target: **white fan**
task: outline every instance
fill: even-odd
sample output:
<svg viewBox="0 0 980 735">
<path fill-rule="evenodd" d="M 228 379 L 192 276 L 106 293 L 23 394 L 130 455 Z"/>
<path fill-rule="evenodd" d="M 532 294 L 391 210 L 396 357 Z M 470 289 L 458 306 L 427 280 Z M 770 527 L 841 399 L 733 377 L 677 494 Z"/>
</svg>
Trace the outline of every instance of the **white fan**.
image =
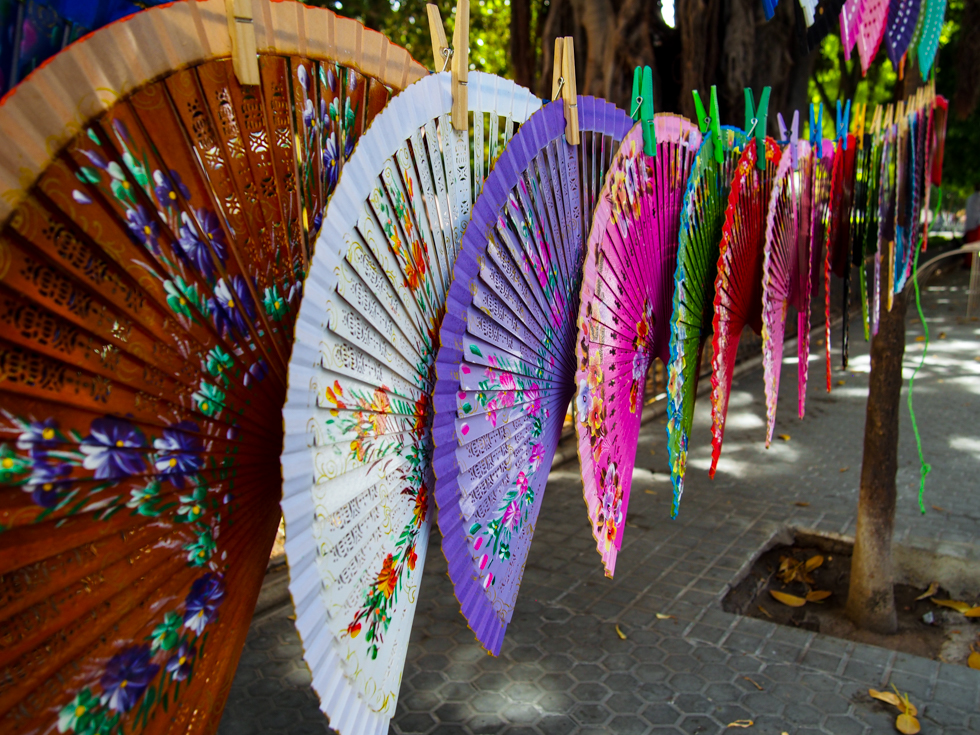
<svg viewBox="0 0 980 735">
<path fill-rule="evenodd" d="M 382 733 L 394 711 L 426 553 L 432 507 L 431 418 L 432 364 L 454 262 L 474 196 L 479 193 L 490 166 L 518 126 L 542 105 L 527 90 L 493 75 L 471 73 L 467 84 L 472 137 L 451 127 L 451 75 L 442 73 L 418 81 L 393 99 L 360 140 L 328 205 L 304 290 L 289 370 L 289 392 L 284 410 L 283 495 L 287 553 L 298 626 L 317 693 L 333 727 L 343 733 Z"/>
</svg>

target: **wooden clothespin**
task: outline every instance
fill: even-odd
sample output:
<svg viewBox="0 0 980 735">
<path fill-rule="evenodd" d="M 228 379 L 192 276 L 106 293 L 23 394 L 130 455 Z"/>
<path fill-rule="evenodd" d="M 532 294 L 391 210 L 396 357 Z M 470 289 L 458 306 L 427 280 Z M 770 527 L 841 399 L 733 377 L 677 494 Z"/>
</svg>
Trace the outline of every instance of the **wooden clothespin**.
<svg viewBox="0 0 980 735">
<path fill-rule="evenodd" d="M 792 122 L 791 127 L 788 131 L 781 113 L 777 113 L 777 120 L 780 131 L 780 141 L 787 141 L 790 149 L 791 163 L 793 170 L 797 170 L 798 164 L 798 143 L 799 121 L 799 111 L 795 110 Z"/>
<path fill-rule="evenodd" d="M 560 94 L 564 103 L 564 114 L 566 122 L 565 134 L 566 142 L 571 145 L 578 145 L 580 141 L 579 125 L 577 105 L 577 85 L 575 72 L 574 45 L 572 36 L 555 38 L 552 97 L 554 101 Z"/>
<path fill-rule="evenodd" d="M 817 104 L 811 103 L 810 108 L 810 138 L 811 148 L 815 150 L 817 159 L 822 159 L 823 155 L 822 134 L 822 102 Z"/>
<path fill-rule="evenodd" d="M 761 95 L 758 108 L 755 107 L 753 94 L 751 88 L 745 88 L 745 130 L 748 137 L 754 137 L 756 142 L 757 168 L 765 170 L 766 162 L 765 142 L 767 126 L 768 107 L 771 88 L 766 86 Z"/>
<path fill-rule="evenodd" d="M 836 104 L 836 136 L 838 141 L 842 141 L 844 150 L 847 150 L 847 141 L 849 126 L 849 121 L 851 109 L 851 101 L 847 99 L 846 106 L 842 109 L 840 98 Z"/>
<path fill-rule="evenodd" d="M 260 85 L 260 79 L 255 32 L 253 22 L 253 13 L 252 0 L 225 0 L 226 12 L 231 43 L 233 68 L 240 85 Z"/>
<path fill-rule="evenodd" d="M 637 66 L 634 72 L 633 93 L 633 109 L 630 114 L 633 120 L 641 123 L 644 153 L 648 156 L 656 156 L 656 150 L 657 144 L 654 119 L 652 68 L 648 66 L 644 67 Z"/>
<path fill-rule="evenodd" d="M 885 109 L 884 115 L 882 123 L 883 127 L 886 131 L 893 126 L 894 115 L 895 111 L 894 104 L 890 103 Z"/>
<path fill-rule="evenodd" d="M 699 127 L 702 135 L 711 135 L 713 139 L 715 161 L 719 164 L 723 162 L 723 144 L 718 106 L 716 86 L 712 85 L 709 106 L 710 114 L 706 114 L 704 107 L 697 90 L 692 90 Z"/>
<path fill-rule="evenodd" d="M 436 72 L 446 71 L 453 51 L 449 46 L 438 6 L 429 2 L 426 6 L 434 63 L 434 68 Z"/>
<path fill-rule="evenodd" d="M 857 144 L 859 150 L 863 148 L 864 137 L 865 133 L 867 104 L 855 104 L 854 112 L 853 127 L 855 131 L 855 136 Z"/>
<path fill-rule="evenodd" d="M 884 113 L 882 106 L 876 105 L 872 120 L 871 129 L 871 133 L 874 135 L 878 134 L 881 130 Z"/>
</svg>

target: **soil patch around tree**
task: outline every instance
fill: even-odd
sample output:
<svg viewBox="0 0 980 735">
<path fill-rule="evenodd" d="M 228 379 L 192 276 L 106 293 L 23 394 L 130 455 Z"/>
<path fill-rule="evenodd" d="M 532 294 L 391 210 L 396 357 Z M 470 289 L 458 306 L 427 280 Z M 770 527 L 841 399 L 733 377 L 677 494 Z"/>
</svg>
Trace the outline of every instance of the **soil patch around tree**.
<svg viewBox="0 0 980 735">
<path fill-rule="evenodd" d="M 969 618 L 956 611 L 938 604 L 934 600 L 950 600 L 950 595 L 940 586 L 929 598 L 917 600 L 927 589 L 899 583 L 894 586 L 899 631 L 893 635 L 884 635 L 858 629 L 844 614 L 850 579 L 851 547 L 835 541 L 832 549 L 797 539 L 796 545 L 777 545 L 759 556 L 748 573 L 724 598 L 722 606 L 725 611 L 857 642 L 951 663 L 966 665 L 972 642 L 980 650 L 980 618 Z M 975 600 L 966 600 L 971 606 Z"/>
</svg>

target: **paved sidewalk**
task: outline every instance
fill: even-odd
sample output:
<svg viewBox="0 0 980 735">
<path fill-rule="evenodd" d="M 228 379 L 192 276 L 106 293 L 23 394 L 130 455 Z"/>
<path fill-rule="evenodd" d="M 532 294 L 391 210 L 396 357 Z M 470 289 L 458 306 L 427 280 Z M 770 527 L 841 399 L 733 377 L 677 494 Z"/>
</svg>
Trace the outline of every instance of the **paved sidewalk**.
<svg viewBox="0 0 980 735">
<path fill-rule="evenodd" d="M 753 720 L 749 734 L 892 733 L 895 711 L 867 697 L 867 689 L 896 685 L 916 702 L 924 733 L 952 735 L 980 732 L 980 672 L 722 612 L 720 600 L 766 542 L 788 526 L 852 535 L 860 469 L 869 358 L 858 320 L 853 320 L 850 370 L 835 369 L 833 393 L 824 392 L 824 360 L 812 360 L 805 421 L 796 419 L 796 362 L 785 361 L 776 432 L 792 437 L 764 449 L 765 412 L 761 369 L 743 375 L 734 386 L 721 463 L 714 481 L 705 472 L 710 456 L 709 401 L 699 399 L 687 485 L 678 521 L 669 520 L 670 496 L 663 418 L 648 423 L 641 433 L 625 540 L 614 580 L 606 580 L 588 528 L 577 464 L 570 462 L 552 470 L 516 610 L 499 658 L 486 656 L 461 618 L 435 532 L 429 553 L 393 733 L 722 733 L 735 720 Z M 959 271 L 935 280 L 924 297 L 932 339 L 926 368 L 917 380 L 915 405 L 927 460 L 933 467 L 926 487 L 926 516 L 917 511 L 918 461 L 907 408 L 902 413 L 896 542 L 980 562 L 980 425 L 976 414 L 980 391 L 980 322 L 964 321 L 968 273 Z M 287 609 L 254 621 L 219 731 L 223 734 L 327 732 Z M 922 354 L 910 311 L 908 374 Z"/>
</svg>

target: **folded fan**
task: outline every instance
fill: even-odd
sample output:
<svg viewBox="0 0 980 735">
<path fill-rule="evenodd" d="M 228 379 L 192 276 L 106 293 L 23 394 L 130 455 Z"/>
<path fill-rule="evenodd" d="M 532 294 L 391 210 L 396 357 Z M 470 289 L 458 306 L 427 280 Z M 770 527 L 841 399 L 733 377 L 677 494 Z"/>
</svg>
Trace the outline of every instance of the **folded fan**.
<svg viewBox="0 0 980 735">
<path fill-rule="evenodd" d="M 889 0 L 885 36 L 886 49 L 890 60 L 894 69 L 898 70 L 902 59 L 909 47 L 917 24 L 922 0 Z"/>
<path fill-rule="evenodd" d="M 889 13 L 889 0 L 865 0 L 864 6 L 859 27 L 857 42 L 862 70 L 862 73 L 866 75 L 877 54 L 884 36 Z"/>
<path fill-rule="evenodd" d="M 674 296 L 671 316 L 670 361 L 668 365 L 668 447 L 673 493 L 672 515 L 676 517 L 682 495 L 703 348 L 712 328 L 711 319 L 719 250 L 731 182 L 748 139 L 742 130 L 721 126 L 722 163 L 716 161 L 716 144 L 714 134 L 704 136 L 692 167 L 681 215 Z"/>
<path fill-rule="evenodd" d="M 758 335 L 762 330 L 763 259 L 766 228 L 766 215 L 776 174 L 782 154 L 778 145 L 770 138 L 765 138 L 763 169 L 758 167 L 757 146 L 749 143 L 743 151 L 731 185 L 719 253 L 714 301 L 712 377 L 712 458 L 709 476 L 714 476 L 722 445 L 735 358 L 742 330 L 748 324 Z"/>
<path fill-rule="evenodd" d="M 790 305 L 797 313 L 799 371 L 798 376 L 798 409 L 801 419 L 804 405 L 806 381 L 805 365 L 808 358 L 808 340 L 804 337 L 807 330 L 810 299 L 809 210 L 811 177 L 809 169 L 814 163 L 808 141 L 790 141 L 798 147 L 796 157 L 791 150 L 783 151 L 772 187 L 766 220 L 763 266 L 763 361 L 767 416 L 766 446 L 770 444 L 773 434 L 779 390 L 786 320 Z"/>
<path fill-rule="evenodd" d="M 497 655 L 513 610 L 549 471 L 569 402 L 574 393 L 575 333 L 584 246 L 600 185 L 613 155 L 633 124 L 627 114 L 608 103 L 579 95 L 576 102 L 582 144 L 573 147 L 566 143 L 562 102 L 551 103 L 529 119 L 504 151 L 475 205 L 454 270 L 437 359 L 434 425 L 436 494 L 445 556 L 462 611 L 482 646 Z"/>
<path fill-rule="evenodd" d="M 327 209 L 303 295 L 289 370 L 289 395 L 284 409 L 283 500 L 291 594 L 296 606 L 296 622 L 321 706 L 339 732 L 384 733 L 395 710 L 428 542 L 432 486 L 431 402 L 434 379 L 432 365 L 451 275 L 474 190 L 479 190 L 495 154 L 541 103 L 525 89 L 499 77 L 473 72 L 468 79 L 468 106 L 473 115 L 472 140 L 449 123 L 452 106 L 451 76 L 446 72 L 420 80 L 395 97 L 362 138 Z M 470 150 L 481 150 L 470 171 Z"/>
<path fill-rule="evenodd" d="M 260 85 L 243 87 L 233 74 L 225 3 L 211 0 L 151 9 L 98 31 L 55 56 L 3 100 L 0 125 L 8 141 L 0 158 L 2 336 L 0 403 L 0 561 L 4 602 L 0 616 L 12 642 L 2 653 L 6 685 L 0 695 L 0 732 L 196 732 L 215 728 L 234 673 L 279 522 L 281 413 L 295 310 L 321 209 L 356 138 L 391 94 L 426 72 L 403 51 L 355 22 L 294 3 L 254 2 Z"/>
<path fill-rule="evenodd" d="M 856 140 L 858 147 L 855 164 L 855 189 L 851 223 L 852 245 L 852 264 L 858 268 L 859 284 L 859 295 L 862 312 L 862 322 L 866 341 L 870 339 L 869 304 L 867 285 L 868 259 L 873 256 L 877 248 L 877 201 L 881 148 L 876 136 L 868 131 Z"/>
<path fill-rule="evenodd" d="M 843 294 L 844 314 L 847 315 L 850 279 L 851 215 L 854 193 L 855 162 L 857 146 L 853 135 L 847 134 L 837 140 L 833 161 L 828 204 L 829 209 L 826 232 L 826 245 L 824 249 L 824 303 L 825 309 L 824 342 L 826 358 L 825 366 L 826 390 L 830 393 L 832 384 L 831 343 L 831 273 L 843 279 Z M 842 359 L 844 368 L 847 364 L 846 340 L 848 319 L 844 318 L 842 328 Z"/>
<path fill-rule="evenodd" d="M 608 577 L 612 577 L 623 536 L 644 396 L 645 376 L 654 357 L 669 361 L 669 326 L 673 300 L 680 215 L 690 171 L 702 139 L 697 127 L 683 117 L 663 114 L 654 117 L 656 156 L 644 156 L 642 123 L 633 127 L 614 158 L 601 193 L 586 251 L 578 319 L 576 398 L 578 446 L 589 518 Z"/>
</svg>

